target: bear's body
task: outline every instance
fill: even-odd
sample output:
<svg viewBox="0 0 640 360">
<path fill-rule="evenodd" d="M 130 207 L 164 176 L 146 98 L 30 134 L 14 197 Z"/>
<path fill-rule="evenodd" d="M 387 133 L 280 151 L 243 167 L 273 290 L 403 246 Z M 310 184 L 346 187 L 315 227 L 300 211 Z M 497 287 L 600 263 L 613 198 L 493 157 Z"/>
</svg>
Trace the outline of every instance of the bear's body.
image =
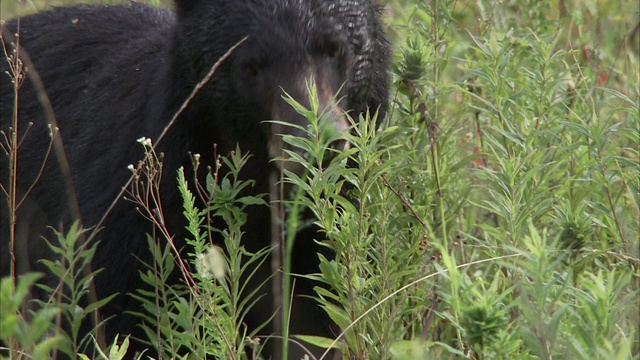
<svg viewBox="0 0 640 360">
<path fill-rule="evenodd" d="M 97 225 L 132 173 L 127 167 L 143 158 L 142 147 L 135 139 L 146 137 L 156 140 L 199 81 L 231 46 L 248 36 L 190 102 L 159 145 L 165 154 L 162 196 L 168 228 L 178 234 L 183 228 L 181 201 L 174 182 L 177 168 L 191 165 L 190 153 L 200 153 L 204 165 L 214 164 L 214 143 L 218 154 L 227 155 L 238 143 L 241 151 L 252 155 L 241 176 L 256 180 L 252 193 L 269 193 L 269 174 L 276 165 L 269 160 L 282 153 L 278 134 L 291 131 L 263 121 L 276 119 L 304 125 L 304 120 L 281 100 L 282 88 L 302 103 L 307 103 L 306 81 L 312 79 L 317 83 L 321 104 L 337 114 L 346 109 L 356 116 L 369 108 L 384 115 L 388 93 L 388 49 L 375 6 L 368 0 L 282 0 L 274 1 L 176 0 L 176 13 L 137 4 L 59 8 L 20 19 L 20 47 L 28 54 L 50 100 L 59 127 L 73 182 L 71 188 L 57 158 L 52 152 L 40 177 L 17 213 L 18 272 L 39 269 L 37 259 L 48 256 L 39 238 L 51 235 L 46 226 L 67 230 L 74 218 L 69 193 L 75 193 L 84 226 Z M 116 292 L 127 294 L 141 286 L 136 258 L 151 260 L 145 236 L 152 229 L 150 223 L 137 213 L 134 205 L 121 199 L 109 214 L 97 238 L 101 241 L 92 266 L 105 269 L 94 281 L 100 299 Z M 47 122 L 32 80 L 25 81 L 19 92 L 19 132 L 25 136 L 20 146 L 17 178 L 22 194 L 36 178 L 50 143 Z M 270 214 L 268 208 L 250 208 L 243 241 L 252 252 L 270 246 Z M 103 309 L 103 317 L 116 316 L 107 323 L 107 336 L 132 333 L 136 320 L 123 311 L 138 309 L 130 296 L 120 295 Z M 11 124 L 14 98 L 6 61 L 1 61 L 0 126 L 6 134 Z M 308 238 L 294 250 L 294 273 L 309 273 L 317 270 L 316 245 Z M 313 319 L 320 309 L 296 307 L 301 314 L 300 325 L 293 324 L 292 332 L 326 334 Z M 2 196 L 1 275 L 9 274 L 7 199 Z M 266 300 L 247 319 L 254 327 L 271 316 L 270 300 Z M 0 159 L 1 183 L 7 188 L 9 177 L 7 156 Z M 11 51 L 8 37 L 16 32 L 15 22 L 8 22 L 3 29 L 5 48 Z M 302 280 L 296 286 L 300 293 L 311 294 L 311 285 Z M 339 99 L 334 98 L 342 85 Z"/>
</svg>

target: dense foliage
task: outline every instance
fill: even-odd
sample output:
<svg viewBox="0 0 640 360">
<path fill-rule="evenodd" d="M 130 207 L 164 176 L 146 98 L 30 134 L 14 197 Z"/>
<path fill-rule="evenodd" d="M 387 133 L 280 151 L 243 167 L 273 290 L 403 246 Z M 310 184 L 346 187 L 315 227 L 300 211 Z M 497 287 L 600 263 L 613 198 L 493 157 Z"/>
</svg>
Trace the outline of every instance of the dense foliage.
<svg viewBox="0 0 640 360">
<path fill-rule="evenodd" d="M 350 149 L 328 162 L 324 157 L 329 143 L 340 135 L 325 132 L 318 109 L 305 109 L 290 101 L 310 122 L 307 138 L 285 138 L 310 156 L 292 153 L 290 160 L 305 165 L 305 174 L 283 173 L 282 181 L 294 185 L 290 200 L 282 204 L 290 219 L 283 225 L 287 235 L 308 224 L 297 221 L 304 208 L 315 214 L 319 240 L 336 253 L 333 259 L 322 258 L 317 300 L 343 332 L 334 340 L 290 334 L 292 341 L 342 349 L 345 358 L 364 359 L 467 358 L 490 359 L 639 359 L 640 211 L 640 43 L 639 4 L 634 1 L 557 0 L 548 2 L 521 0 L 506 2 L 389 0 L 384 14 L 394 46 L 394 94 L 389 114 L 378 130 L 366 119 L 354 123 Z M 158 255 L 144 278 L 159 290 L 134 295 L 148 302 L 142 317 L 157 321 L 157 328 L 148 328 L 149 344 L 167 358 L 180 356 L 182 348 L 197 349 L 196 359 L 208 354 L 223 358 L 254 358 L 266 339 L 255 339 L 240 325 L 245 310 L 253 301 L 240 296 L 242 273 L 251 273 L 251 263 L 263 261 L 266 253 L 250 254 L 241 248 L 242 209 L 267 204 L 262 198 L 234 198 L 245 185 L 234 177 L 247 155 L 238 152 L 220 161 L 233 172 L 221 179 L 214 170 L 193 195 L 184 183 L 182 189 L 194 253 L 184 261 L 199 270 L 184 282 L 190 285 L 171 289 L 158 285 L 176 265 L 172 247 L 149 240 Z M 67 277 L 63 282 L 70 291 L 70 298 L 38 303 L 29 318 L 19 309 L 35 276 L 3 280 L 0 307 L 0 337 L 14 358 L 43 356 L 54 349 L 74 355 L 91 338 L 78 333 L 55 333 L 58 313 L 72 320 L 88 316 L 93 308 L 77 310 L 77 298 L 86 295 L 90 278 L 77 270 L 92 256 L 91 250 L 77 249 L 70 239 L 86 231 L 75 228 L 54 242 L 65 260 L 48 264 L 54 274 Z M 131 168 L 140 181 L 129 192 L 142 210 L 149 204 L 135 194 L 153 193 L 162 159 L 143 141 L 150 158 Z M 215 216 L 224 219 L 228 229 L 213 229 L 207 226 Z M 222 239 L 225 252 L 207 245 L 212 236 Z M 206 209 L 197 209 L 192 197 L 199 196 L 210 204 Z M 118 358 L 118 347 L 104 357 Z"/>
</svg>

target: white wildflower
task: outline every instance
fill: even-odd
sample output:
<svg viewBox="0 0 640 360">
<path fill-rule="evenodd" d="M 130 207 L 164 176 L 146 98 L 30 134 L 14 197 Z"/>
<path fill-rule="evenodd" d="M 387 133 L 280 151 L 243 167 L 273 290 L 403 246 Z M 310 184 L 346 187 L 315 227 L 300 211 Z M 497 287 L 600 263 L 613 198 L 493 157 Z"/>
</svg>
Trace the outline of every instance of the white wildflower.
<svg viewBox="0 0 640 360">
<path fill-rule="evenodd" d="M 150 147 L 152 144 L 152 140 L 150 138 L 142 137 L 136 140 L 136 141 L 146 147 Z"/>
<path fill-rule="evenodd" d="M 227 269 L 227 264 L 222 249 L 216 246 L 210 246 L 205 253 L 201 253 L 197 255 L 196 268 L 199 275 L 204 279 L 212 278 L 221 279 L 225 276 Z"/>
</svg>

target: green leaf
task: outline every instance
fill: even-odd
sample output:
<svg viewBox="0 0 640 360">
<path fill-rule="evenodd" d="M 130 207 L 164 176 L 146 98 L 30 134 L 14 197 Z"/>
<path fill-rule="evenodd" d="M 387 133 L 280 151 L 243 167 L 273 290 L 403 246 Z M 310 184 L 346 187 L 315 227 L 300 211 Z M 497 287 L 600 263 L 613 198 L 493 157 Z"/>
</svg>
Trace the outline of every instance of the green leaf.
<svg viewBox="0 0 640 360">
<path fill-rule="evenodd" d="M 343 349 L 344 347 L 339 341 L 334 344 L 333 345 L 334 339 L 319 336 L 307 335 L 293 335 L 293 337 L 301 340 L 309 344 L 325 349 L 329 348 L 338 349 Z"/>
<path fill-rule="evenodd" d="M 63 335 L 59 334 L 54 336 L 45 338 L 42 342 L 39 343 L 35 346 L 31 355 L 33 359 L 45 359 L 49 358 L 54 349 L 58 348 L 65 339 Z"/>
</svg>

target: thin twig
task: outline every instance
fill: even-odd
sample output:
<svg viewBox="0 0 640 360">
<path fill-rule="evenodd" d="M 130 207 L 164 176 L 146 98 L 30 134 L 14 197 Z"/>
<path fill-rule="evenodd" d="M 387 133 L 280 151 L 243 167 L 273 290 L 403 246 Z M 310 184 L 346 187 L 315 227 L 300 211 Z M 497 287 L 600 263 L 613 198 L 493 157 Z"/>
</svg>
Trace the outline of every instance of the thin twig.
<svg viewBox="0 0 640 360">
<path fill-rule="evenodd" d="M 386 187 L 394 193 L 403 203 L 405 207 L 411 211 L 411 215 L 424 227 L 428 226 L 427 225 L 425 221 L 423 221 L 414 209 L 406 198 L 397 190 L 393 188 L 387 179 L 385 174 L 382 174 L 381 177 L 385 186 Z"/>
</svg>

